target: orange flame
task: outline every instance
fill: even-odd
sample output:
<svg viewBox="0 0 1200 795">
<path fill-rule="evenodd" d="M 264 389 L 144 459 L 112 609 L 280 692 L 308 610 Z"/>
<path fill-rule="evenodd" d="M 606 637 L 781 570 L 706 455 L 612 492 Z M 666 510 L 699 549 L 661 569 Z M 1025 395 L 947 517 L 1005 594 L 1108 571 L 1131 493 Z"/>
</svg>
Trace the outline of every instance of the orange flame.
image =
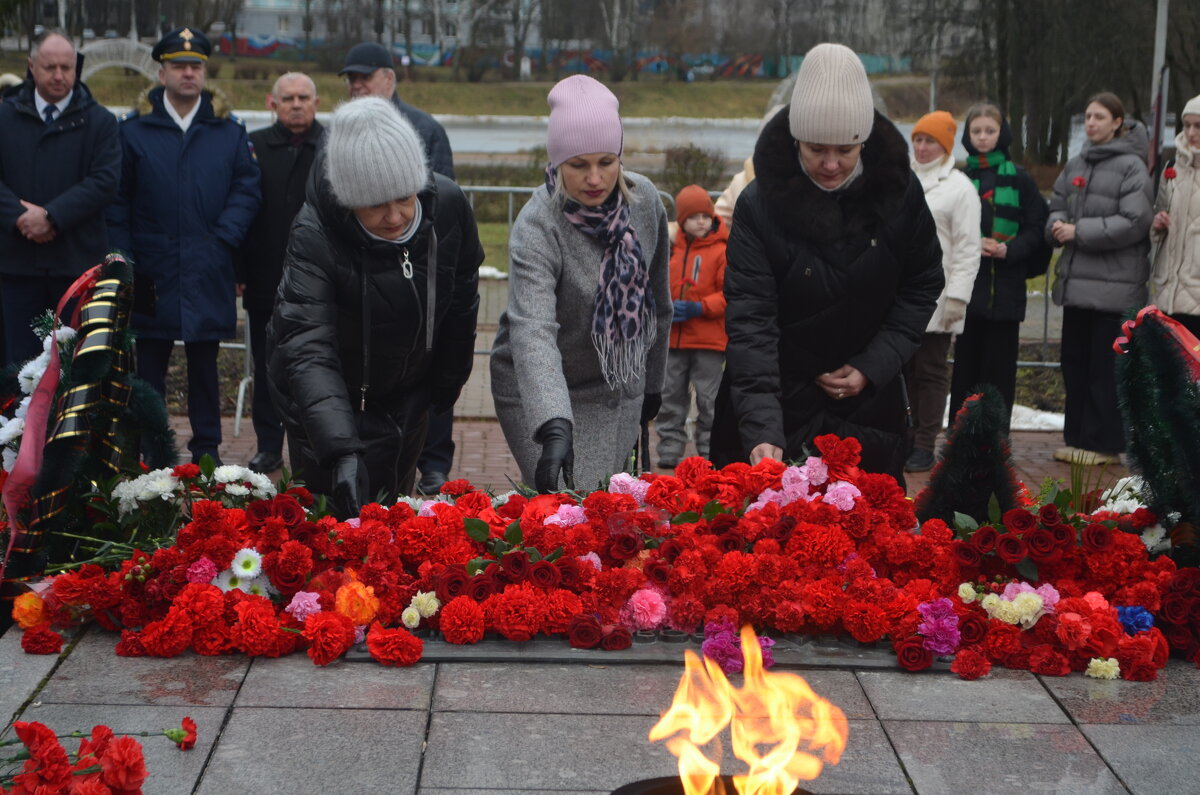
<svg viewBox="0 0 1200 795">
<path fill-rule="evenodd" d="M 685 668 L 671 706 L 649 733 L 650 741 L 667 740 L 667 748 L 678 757 L 679 773 L 686 795 L 706 795 L 723 792 L 719 776 L 720 763 L 709 759 L 700 748 L 717 738 L 729 726 L 734 754 L 749 766 L 748 774 L 733 777 L 734 788 L 742 795 L 790 795 L 802 780 L 816 779 L 825 764 L 838 764 L 848 736 L 848 723 L 841 709 L 814 693 L 803 678 L 794 673 L 764 671 L 760 646 L 752 626 L 741 630 L 741 644 L 745 661 L 742 688 L 734 688 L 716 662 L 685 650 Z"/>
</svg>

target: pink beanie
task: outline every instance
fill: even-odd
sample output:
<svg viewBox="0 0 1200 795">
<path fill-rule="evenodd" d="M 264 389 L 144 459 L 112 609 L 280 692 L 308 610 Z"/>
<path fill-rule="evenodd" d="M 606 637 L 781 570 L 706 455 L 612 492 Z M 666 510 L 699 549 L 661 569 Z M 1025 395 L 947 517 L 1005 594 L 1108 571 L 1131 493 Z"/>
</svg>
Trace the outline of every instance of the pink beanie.
<svg viewBox="0 0 1200 795">
<path fill-rule="evenodd" d="M 547 147 L 551 164 L 557 167 L 567 160 L 580 155 L 599 153 L 621 154 L 623 149 L 623 132 L 618 110 L 620 102 L 609 89 L 595 79 L 582 75 L 574 75 L 559 82 L 549 91 L 548 102 L 550 108 Z"/>
</svg>

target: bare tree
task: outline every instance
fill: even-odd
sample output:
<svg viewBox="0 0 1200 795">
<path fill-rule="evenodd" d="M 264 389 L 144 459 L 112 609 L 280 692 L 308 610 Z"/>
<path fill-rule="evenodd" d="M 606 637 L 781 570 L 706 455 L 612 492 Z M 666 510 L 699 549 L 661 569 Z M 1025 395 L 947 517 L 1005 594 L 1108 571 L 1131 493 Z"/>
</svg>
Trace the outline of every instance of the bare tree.
<svg viewBox="0 0 1200 795">
<path fill-rule="evenodd" d="M 534 24 L 541 19 L 542 0 L 507 0 L 508 5 L 512 55 L 513 61 L 512 70 L 514 75 L 519 74 L 521 61 L 524 57 L 529 35 Z"/>
<path fill-rule="evenodd" d="M 500 0 L 458 0 L 458 12 L 456 21 L 457 33 L 457 42 L 454 56 L 453 77 L 456 81 L 460 79 L 460 69 L 464 52 L 468 52 L 469 56 L 474 57 L 474 53 L 469 51 L 474 45 L 474 34 L 476 24 L 487 14 L 492 11 Z"/>
</svg>

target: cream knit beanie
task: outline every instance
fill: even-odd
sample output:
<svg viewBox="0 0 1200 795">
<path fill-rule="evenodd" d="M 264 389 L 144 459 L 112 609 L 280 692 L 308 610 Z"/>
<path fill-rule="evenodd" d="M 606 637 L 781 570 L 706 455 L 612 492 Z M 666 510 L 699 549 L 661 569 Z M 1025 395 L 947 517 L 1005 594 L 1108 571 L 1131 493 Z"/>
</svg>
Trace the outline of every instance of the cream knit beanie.
<svg viewBox="0 0 1200 795">
<path fill-rule="evenodd" d="M 1182 117 L 1188 115 L 1200 115 L 1200 95 L 1199 95 L 1189 100 L 1184 107 L 1180 115 L 1179 129 L 1182 130 Z"/>
<path fill-rule="evenodd" d="M 791 135 L 798 141 L 815 144 L 846 145 L 863 143 L 870 136 L 874 121 L 874 109 L 870 85 L 862 62 L 852 50 L 841 44 L 823 43 L 817 45 L 807 53 L 799 69 L 792 95 L 789 117 Z"/>
<path fill-rule="evenodd" d="M 375 97 L 364 97 L 342 104 L 333 114 L 326 144 L 326 172 L 338 204 L 352 209 L 372 206 L 418 194 L 430 180 L 423 143 L 412 126 L 389 101 Z"/>
</svg>

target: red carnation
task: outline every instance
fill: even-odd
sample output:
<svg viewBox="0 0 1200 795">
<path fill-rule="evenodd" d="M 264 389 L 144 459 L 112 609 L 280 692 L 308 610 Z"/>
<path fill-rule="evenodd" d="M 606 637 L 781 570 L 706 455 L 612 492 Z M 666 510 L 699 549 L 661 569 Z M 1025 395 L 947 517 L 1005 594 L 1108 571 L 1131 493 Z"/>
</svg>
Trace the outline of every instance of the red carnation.
<svg viewBox="0 0 1200 795">
<path fill-rule="evenodd" d="M 602 634 L 602 627 L 596 618 L 592 615 L 581 614 L 575 617 L 568 627 L 567 632 L 569 643 L 573 648 L 589 649 L 594 648 L 601 642 Z"/>
<path fill-rule="evenodd" d="M 175 466 L 172 471 L 172 475 L 178 479 L 183 480 L 197 477 L 201 474 L 199 465 L 193 463 L 189 463 Z"/>
<path fill-rule="evenodd" d="M 139 791 L 147 776 L 142 747 L 138 741 L 130 737 L 123 736 L 112 739 L 100 760 L 103 782 L 114 790 L 125 791 Z"/>
<path fill-rule="evenodd" d="M 1010 564 L 1017 563 L 1027 556 L 1027 547 L 1025 541 L 1015 534 L 1009 533 L 1001 536 L 997 544 L 996 552 L 1001 559 Z"/>
<path fill-rule="evenodd" d="M 441 486 L 440 493 L 456 497 L 460 497 L 475 490 L 473 486 L 468 479 L 457 479 L 448 481 Z"/>
<path fill-rule="evenodd" d="M 1011 532 L 1019 535 L 1023 535 L 1038 526 L 1038 520 L 1036 516 L 1028 510 L 1020 508 L 1015 508 L 1006 512 L 1002 518 L 1003 523 Z"/>
<path fill-rule="evenodd" d="M 600 640 L 600 648 L 606 651 L 613 651 L 622 650 L 630 647 L 632 643 L 632 636 L 629 629 L 622 625 L 605 625 L 602 630 L 602 636 Z"/>
<path fill-rule="evenodd" d="M 184 737 L 176 743 L 181 750 L 189 750 L 193 749 L 197 740 L 197 725 L 192 718 L 185 716 L 182 720 L 182 729 L 184 733 Z"/>
<path fill-rule="evenodd" d="M 315 665 L 324 666 L 341 656 L 353 646 L 355 634 L 354 626 L 350 619 L 339 613 L 327 610 L 307 617 L 302 635 L 309 642 L 308 655 Z"/>
<path fill-rule="evenodd" d="M 999 534 L 995 527 L 991 525 L 983 525 L 973 532 L 970 539 L 970 543 L 982 554 L 987 554 L 994 551 L 999 539 Z"/>
<path fill-rule="evenodd" d="M 423 641 L 414 636 L 406 629 L 402 627 L 391 629 L 385 628 L 376 620 L 371 626 L 367 634 L 367 644 L 368 650 L 373 659 L 385 666 L 409 667 L 420 660 L 423 650 Z"/>
<path fill-rule="evenodd" d="M 1086 179 L 1082 176 L 1077 176 L 1072 179 L 1072 185 L 1080 190 L 1086 186 Z"/>
<path fill-rule="evenodd" d="M 914 635 L 894 643 L 893 647 L 897 655 L 898 664 L 907 671 L 913 672 L 928 669 L 933 663 L 933 653 L 924 647 L 924 639 L 918 635 Z"/>
<path fill-rule="evenodd" d="M 447 642 L 459 645 L 476 643 L 483 638 L 485 626 L 484 612 L 477 601 L 463 594 L 446 603 L 439 613 L 439 628 Z"/>
<path fill-rule="evenodd" d="M 1114 543 L 1112 530 L 1103 524 L 1097 523 L 1092 523 L 1084 527 L 1081 536 L 1081 543 L 1084 549 L 1089 552 L 1105 552 L 1112 549 Z"/>
<path fill-rule="evenodd" d="M 1043 644 L 1035 647 L 1029 654 L 1029 669 L 1035 674 L 1053 676 L 1067 676 L 1070 672 L 1070 665 L 1068 659 L 1063 655 L 1059 653 L 1049 644 Z"/>
<path fill-rule="evenodd" d="M 1162 176 L 1167 180 L 1172 180 L 1177 177 L 1177 173 L 1175 167 L 1168 167 L 1164 169 Z"/>
<path fill-rule="evenodd" d="M 976 680 L 988 674 L 991 668 L 991 663 L 985 655 L 973 649 L 959 649 L 951 666 L 951 670 L 965 680 Z"/>
<path fill-rule="evenodd" d="M 59 654 L 62 648 L 63 640 L 61 636 L 50 628 L 49 622 L 44 622 L 24 631 L 21 637 L 21 647 L 27 654 Z"/>
</svg>

